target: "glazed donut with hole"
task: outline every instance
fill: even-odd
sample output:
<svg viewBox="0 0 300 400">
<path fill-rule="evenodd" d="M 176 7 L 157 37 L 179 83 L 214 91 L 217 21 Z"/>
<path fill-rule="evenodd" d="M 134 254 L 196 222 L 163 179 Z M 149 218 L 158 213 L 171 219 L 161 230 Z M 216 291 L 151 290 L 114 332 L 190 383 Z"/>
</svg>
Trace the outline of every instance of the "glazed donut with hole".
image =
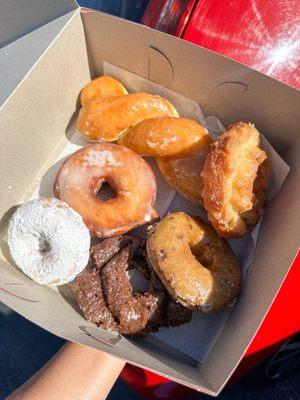
<svg viewBox="0 0 300 400">
<path fill-rule="evenodd" d="M 138 155 L 125 147 L 108 143 L 96 143 L 78 150 L 65 161 L 58 172 L 54 186 L 54 195 L 63 200 L 79 213 L 93 236 L 100 237 L 109 237 L 124 233 L 138 226 L 143 225 L 157 217 L 156 212 L 153 207 L 156 197 L 156 182 L 155 177 L 149 165 Z M 116 194 L 114 198 L 105 201 L 96 197 L 105 181 L 113 188 Z"/>
</svg>

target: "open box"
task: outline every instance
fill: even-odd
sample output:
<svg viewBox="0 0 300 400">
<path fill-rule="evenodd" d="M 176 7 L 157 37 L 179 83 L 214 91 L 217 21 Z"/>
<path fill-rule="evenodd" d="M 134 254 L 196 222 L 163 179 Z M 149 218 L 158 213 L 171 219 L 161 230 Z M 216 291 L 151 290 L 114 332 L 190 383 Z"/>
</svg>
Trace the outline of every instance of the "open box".
<svg viewBox="0 0 300 400">
<path fill-rule="evenodd" d="M 16 1 L 1 0 L 1 31 L 0 70 L 5 78 L 1 85 L 0 137 L 1 145 L 0 172 L 2 189 L 0 202 L 1 222 L 0 300 L 27 318 L 56 335 L 106 351 L 198 390 L 213 395 L 218 394 L 238 364 L 266 314 L 289 269 L 298 247 L 300 197 L 300 140 L 297 132 L 300 125 L 299 95 L 296 90 L 224 57 L 181 40 L 136 24 L 96 12 L 82 12 L 72 0 L 54 1 L 30 0 L 25 13 Z M 282 190 L 267 206 L 254 261 L 250 269 L 240 297 L 207 360 L 201 365 L 188 362 L 167 349 L 163 351 L 143 341 L 124 338 L 120 340 L 112 333 L 101 331 L 75 311 L 60 293 L 34 283 L 9 264 L 9 256 L 5 239 L 7 222 L 13 211 L 13 207 L 30 197 L 40 179 L 57 158 L 68 142 L 70 126 L 76 112 L 78 95 L 81 89 L 91 78 L 102 74 L 103 61 L 111 63 L 158 83 L 199 103 L 206 115 L 216 115 L 224 124 L 240 120 L 253 121 L 291 168 Z"/>
</svg>

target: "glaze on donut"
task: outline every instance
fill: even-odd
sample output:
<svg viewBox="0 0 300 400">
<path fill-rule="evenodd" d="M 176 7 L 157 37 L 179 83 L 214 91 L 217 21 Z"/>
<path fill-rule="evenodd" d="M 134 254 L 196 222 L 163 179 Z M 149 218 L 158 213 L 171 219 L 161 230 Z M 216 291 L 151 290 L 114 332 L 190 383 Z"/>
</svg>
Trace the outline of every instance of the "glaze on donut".
<svg viewBox="0 0 300 400">
<path fill-rule="evenodd" d="M 127 147 L 143 156 L 162 157 L 181 157 L 188 155 L 195 154 L 204 147 L 208 147 L 211 142 L 209 135 L 206 129 L 195 121 L 189 119 L 164 116 L 162 117 L 150 118 L 146 119 L 124 131 L 119 139 L 119 143 Z"/>
<path fill-rule="evenodd" d="M 102 237 L 109 237 L 124 233 L 157 217 L 156 213 L 153 207 L 156 197 L 156 181 L 150 166 L 139 156 L 127 148 L 115 144 L 105 143 L 97 143 L 83 148 L 71 155 L 63 164 L 58 172 L 54 186 L 55 196 L 63 200 L 79 213 L 93 236 Z M 114 198 L 104 201 L 97 198 L 97 194 L 104 182 L 108 182 L 117 194 Z"/>
<path fill-rule="evenodd" d="M 190 216 L 182 212 L 176 212 L 167 216 L 157 224 L 156 228 L 147 241 L 147 256 L 153 268 L 172 297 L 187 307 L 200 309 L 206 312 L 220 309 L 232 303 L 238 294 L 240 283 L 240 271 L 238 262 L 228 243 L 217 235 L 213 228 L 209 226 L 199 218 Z"/>
<path fill-rule="evenodd" d="M 113 96 L 118 96 L 128 94 L 128 93 L 124 86 L 120 82 L 109 76 L 102 76 L 95 79 L 90 82 L 82 89 L 80 98 L 82 106 L 83 105 L 94 99 L 98 97 L 110 95 Z"/>
<path fill-rule="evenodd" d="M 145 119 L 155 117 L 168 115 L 178 117 L 178 113 L 172 104 L 167 100 L 157 95 L 153 95 L 145 93 L 134 93 L 121 96 L 106 96 L 96 97 L 84 104 L 79 113 L 77 124 L 77 128 L 85 137 L 88 141 L 105 141 L 107 142 L 116 141 L 124 130 L 131 126 L 136 124 Z"/>
<path fill-rule="evenodd" d="M 267 186 L 268 182 L 268 171 L 267 154 L 261 149 L 260 140 L 260 134 L 251 123 L 246 123 L 240 122 L 233 125 L 214 142 L 211 150 L 205 162 L 203 173 L 203 194 L 204 206 L 207 212 L 208 218 L 220 236 L 226 237 L 238 237 L 245 234 L 248 226 L 254 226 L 258 221 L 263 210 L 264 200 L 264 190 Z"/>
<path fill-rule="evenodd" d="M 202 174 L 205 161 L 210 149 L 210 145 L 213 141 L 208 135 L 206 139 L 195 153 L 184 157 L 165 158 L 157 157 L 156 160 L 157 164 L 162 175 L 166 182 L 181 195 L 190 200 L 201 205 L 203 204 L 202 192 L 203 190 L 203 179 Z"/>
</svg>

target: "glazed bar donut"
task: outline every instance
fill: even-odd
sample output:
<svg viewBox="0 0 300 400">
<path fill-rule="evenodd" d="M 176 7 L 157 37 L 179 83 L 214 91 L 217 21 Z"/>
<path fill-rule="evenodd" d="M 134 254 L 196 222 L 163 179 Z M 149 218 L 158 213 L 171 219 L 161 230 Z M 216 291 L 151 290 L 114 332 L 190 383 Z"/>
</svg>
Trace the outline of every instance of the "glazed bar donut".
<svg viewBox="0 0 300 400">
<path fill-rule="evenodd" d="M 54 186 L 54 195 L 63 200 L 79 213 L 93 236 L 102 237 L 114 236 L 128 231 L 157 217 L 156 213 L 153 207 L 156 197 L 156 181 L 150 166 L 139 156 L 127 148 L 115 144 L 103 143 L 98 143 L 83 148 L 71 155 L 63 164 L 58 172 Z M 105 201 L 101 200 L 96 196 L 104 182 L 109 183 L 116 193 L 115 197 Z"/>
<path fill-rule="evenodd" d="M 240 270 L 238 262 L 228 243 L 217 235 L 213 228 L 209 226 L 199 218 L 190 216 L 182 212 L 176 212 L 167 216 L 157 224 L 156 228 L 147 241 L 147 256 L 153 268 L 172 297 L 187 307 L 200 309 L 205 312 L 218 310 L 233 303 L 238 293 L 240 285 Z"/>
<path fill-rule="evenodd" d="M 94 99 L 98 97 L 110 95 L 113 96 L 119 96 L 128 94 L 126 88 L 118 81 L 111 77 L 107 76 L 102 76 L 93 80 L 82 89 L 80 98 L 82 106 L 83 105 Z"/>
<path fill-rule="evenodd" d="M 208 146 L 211 142 L 208 132 L 204 127 L 200 125 L 195 121 L 183 118 L 177 118 L 166 116 L 163 117 L 149 118 L 142 121 L 124 131 L 119 139 L 119 143 L 127 147 L 143 156 L 162 157 L 180 157 L 193 154 L 197 152 L 203 148 Z"/>
<path fill-rule="evenodd" d="M 77 124 L 77 128 L 85 137 L 88 141 L 105 141 L 109 142 L 117 140 L 122 132 L 129 127 L 138 123 L 144 119 L 161 116 L 171 116 L 178 117 L 178 113 L 172 104 L 167 100 L 159 96 L 145 93 L 136 93 L 120 96 L 106 96 L 96 97 L 84 104 L 79 113 Z"/>
<path fill-rule="evenodd" d="M 256 224 L 263 210 L 264 200 L 264 190 L 267 186 L 268 182 L 268 173 L 267 154 L 261 149 L 260 142 L 260 135 L 252 123 L 246 123 L 240 122 L 233 125 L 215 141 L 209 154 L 205 162 L 203 173 L 203 194 L 204 206 L 207 212 L 208 218 L 218 233 L 224 237 L 238 237 L 244 235 L 247 230 L 247 226 Z"/>
<path fill-rule="evenodd" d="M 210 144 L 212 143 L 212 139 L 208 136 L 203 140 L 196 153 L 183 157 L 165 158 L 157 157 L 156 160 L 157 164 L 162 175 L 168 184 L 180 194 L 191 201 L 202 205 L 203 203 L 202 193 L 203 189 L 203 178 L 202 176 L 204 164 L 210 148 Z"/>
</svg>

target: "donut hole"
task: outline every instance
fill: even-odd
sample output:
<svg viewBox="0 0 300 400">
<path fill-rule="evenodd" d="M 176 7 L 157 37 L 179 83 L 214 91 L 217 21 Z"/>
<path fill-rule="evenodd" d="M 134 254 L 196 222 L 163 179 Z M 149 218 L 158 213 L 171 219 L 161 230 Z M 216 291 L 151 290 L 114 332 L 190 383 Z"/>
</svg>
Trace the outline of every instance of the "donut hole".
<svg viewBox="0 0 300 400">
<path fill-rule="evenodd" d="M 144 293 L 148 291 L 149 289 L 149 282 L 145 277 L 139 270 L 135 269 L 132 269 L 128 270 L 129 281 L 132 287 L 133 292 Z"/>
<path fill-rule="evenodd" d="M 42 255 L 43 254 L 50 252 L 51 248 L 49 243 L 47 239 L 44 237 L 39 237 L 38 240 L 39 251 Z"/>
<path fill-rule="evenodd" d="M 213 262 L 213 253 L 210 245 L 206 240 L 204 244 L 204 240 L 203 239 L 200 243 L 194 246 L 190 246 L 190 249 L 193 256 L 200 262 L 203 267 L 209 269 Z"/>
<path fill-rule="evenodd" d="M 106 201 L 114 199 L 117 195 L 117 193 L 113 186 L 112 186 L 110 182 L 106 181 L 104 181 L 99 189 L 96 194 L 96 196 L 99 200 L 104 201 Z"/>
</svg>

